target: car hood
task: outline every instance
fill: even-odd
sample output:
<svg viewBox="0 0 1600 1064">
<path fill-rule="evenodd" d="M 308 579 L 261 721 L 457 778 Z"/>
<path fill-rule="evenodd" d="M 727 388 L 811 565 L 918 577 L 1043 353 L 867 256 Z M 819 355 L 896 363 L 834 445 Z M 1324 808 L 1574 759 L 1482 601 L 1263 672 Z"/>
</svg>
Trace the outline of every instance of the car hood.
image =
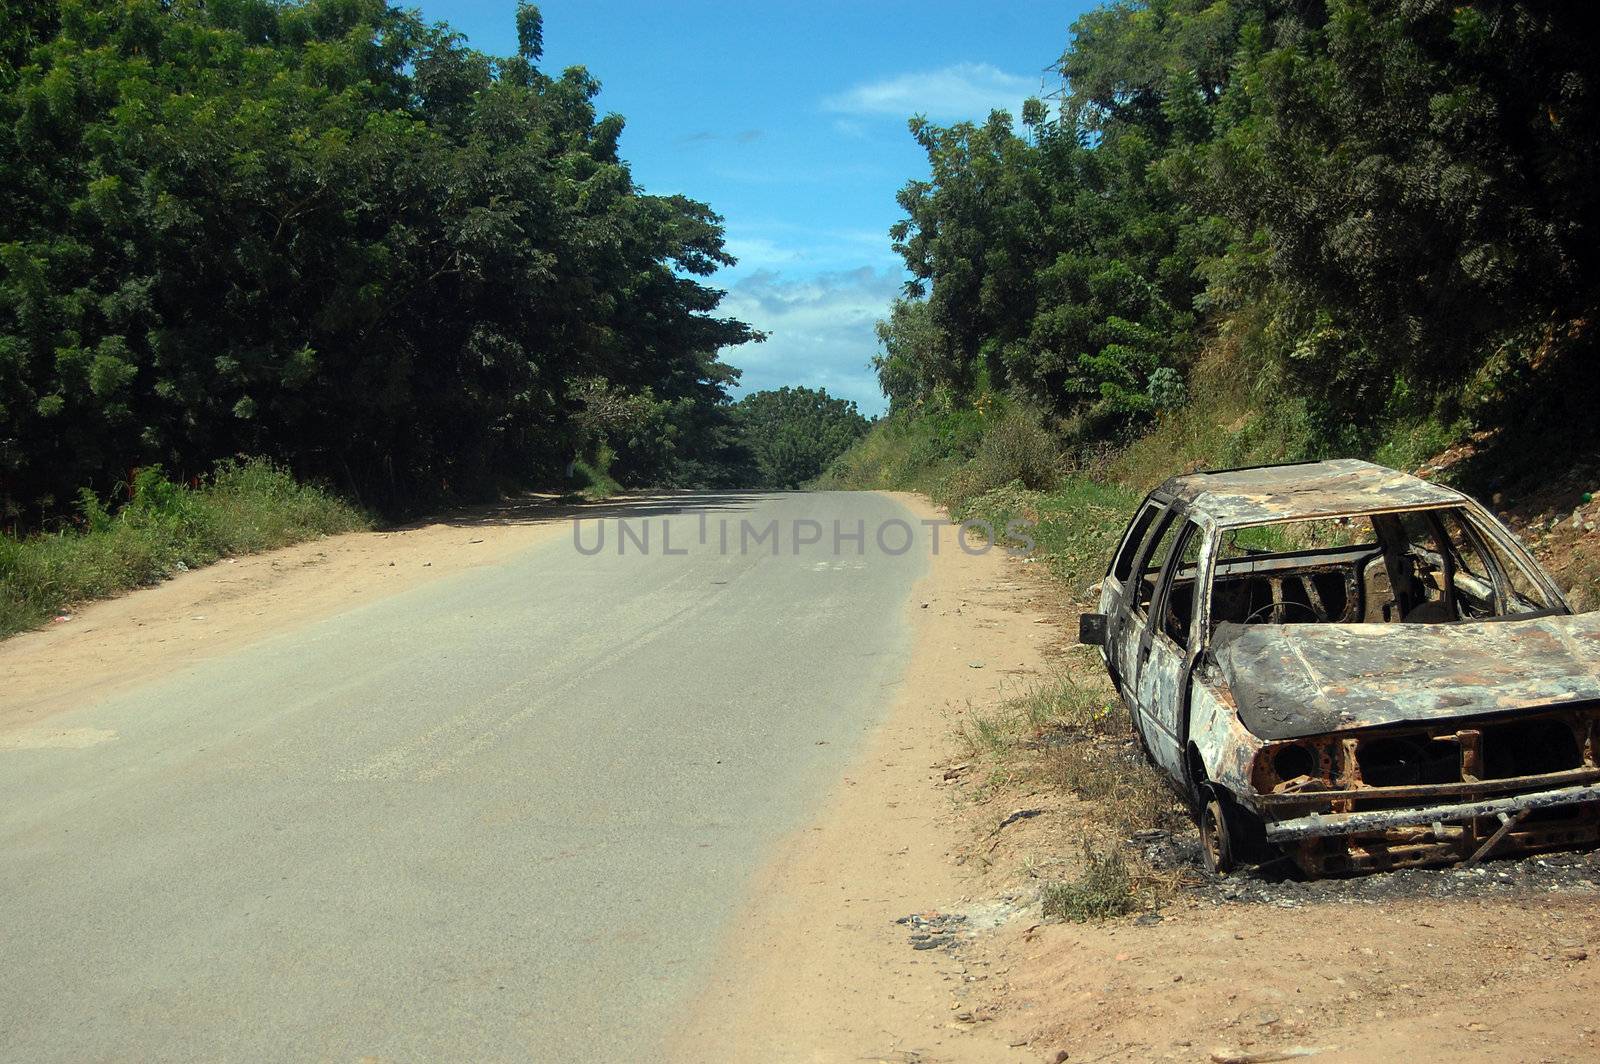
<svg viewBox="0 0 1600 1064">
<path fill-rule="evenodd" d="M 1378 624 L 1218 625 L 1211 650 L 1233 693 L 1242 723 L 1263 739 L 1284 739 L 1369 726 L 1473 716 L 1600 697 L 1600 613 L 1447 624 Z"/>
</svg>

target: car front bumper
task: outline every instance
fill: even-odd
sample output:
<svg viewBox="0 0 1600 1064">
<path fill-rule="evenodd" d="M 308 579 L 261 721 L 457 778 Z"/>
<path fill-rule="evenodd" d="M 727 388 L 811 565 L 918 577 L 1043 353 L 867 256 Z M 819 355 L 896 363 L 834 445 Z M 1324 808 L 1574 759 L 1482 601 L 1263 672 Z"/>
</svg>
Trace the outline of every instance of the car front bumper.
<svg viewBox="0 0 1600 1064">
<path fill-rule="evenodd" d="M 1368 871 L 1453 862 L 1473 864 L 1496 853 L 1529 852 L 1567 846 L 1592 845 L 1600 841 L 1600 783 L 1555 788 L 1449 804 L 1419 805 L 1341 813 L 1314 813 L 1265 823 L 1266 839 L 1291 854 L 1302 868 L 1313 875 Z"/>
</svg>

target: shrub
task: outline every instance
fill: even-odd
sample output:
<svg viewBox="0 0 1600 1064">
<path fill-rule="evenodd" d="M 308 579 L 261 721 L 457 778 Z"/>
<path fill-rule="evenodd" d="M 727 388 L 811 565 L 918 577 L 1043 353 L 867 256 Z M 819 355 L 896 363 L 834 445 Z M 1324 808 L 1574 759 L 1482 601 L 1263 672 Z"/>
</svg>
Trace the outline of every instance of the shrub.
<svg viewBox="0 0 1600 1064">
<path fill-rule="evenodd" d="M 369 525 L 365 515 L 321 488 L 296 482 L 287 471 L 261 459 L 221 463 L 206 483 L 193 489 L 173 483 L 156 467 L 136 473 L 129 502 L 114 514 L 90 491 L 78 493 L 82 527 L 22 538 L 0 537 L 0 637 L 37 626 L 72 604 L 110 596 L 166 578 L 178 569 L 199 567 L 226 555 L 252 553 Z"/>
<path fill-rule="evenodd" d="M 615 452 L 608 444 L 602 443 L 596 447 L 593 459 L 579 459 L 574 464 L 575 475 L 583 482 L 578 492 L 588 501 L 598 501 L 616 494 L 622 490 L 620 483 L 612 476 L 610 470 L 615 458 Z"/>
<path fill-rule="evenodd" d="M 1056 484 L 1062 472 L 1062 458 L 1056 442 L 1035 411 L 1021 405 L 1008 405 L 1000 410 L 982 437 L 974 457 L 946 479 L 938 492 L 939 500 L 955 513 L 964 509 L 969 500 L 1014 483 L 1027 490 L 1044 492 Z"/>
<path fill-rule="evenodd" d="M 907 490 L 933 492 L 950 472 L 977 454 L 987 426 L 981 411 L 966 409 L 924 413 L 895 414 L 876 423 L 868 434 L 834 461 L 814 486 L 822 488 Z"/>
<path fill-rule="evenodd" d="M 1135 911 L 1138 905 L 1128 867 L 1119 852 L 1112 850 L 1102 854 L 1085 841 L 1083 851 L 1084 869 L 1074 881 L 1048 883 L 1041 892 L 1043 914 L 1047 917 L 1082 922 L 1102 920 Z"/>
</svg>

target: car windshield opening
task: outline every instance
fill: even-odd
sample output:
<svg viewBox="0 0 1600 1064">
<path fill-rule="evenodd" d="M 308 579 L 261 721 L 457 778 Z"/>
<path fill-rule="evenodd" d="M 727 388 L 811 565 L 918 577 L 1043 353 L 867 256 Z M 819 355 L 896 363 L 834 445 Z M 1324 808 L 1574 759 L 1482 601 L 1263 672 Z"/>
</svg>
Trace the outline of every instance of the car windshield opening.
<svg viewBox="0 0 1600 1064">
<path fill-rule="evenodd" d="M 1226 622 L 1238 624 L 1433 624 L 1517 616 L 1556 608 L 1515 550 L 1466 507 L 1446 507 L 1232 527 L 1220 532 L 1212 581 L 1211 626 Z"/>
</svg>

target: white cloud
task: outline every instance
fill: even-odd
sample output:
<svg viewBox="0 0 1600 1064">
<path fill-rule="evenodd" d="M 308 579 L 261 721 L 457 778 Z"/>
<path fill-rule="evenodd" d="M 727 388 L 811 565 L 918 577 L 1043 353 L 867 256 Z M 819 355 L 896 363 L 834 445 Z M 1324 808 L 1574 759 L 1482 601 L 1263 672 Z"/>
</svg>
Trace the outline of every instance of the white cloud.
<svg viewBox="0 0 1600 1064">
<path fill-rule="evenodd" d="M 736 258 L 740 268 L 757 271 L 800 261 L 805 254 L 797 248 L 784 246 L 775 241 L 760 237 L 738 237 L 730 235 L 725 242 L 724 250 Z"/>
<path fill-rule="evenodd" d="M 1040 78 L 1012 74 L 986 63 L 959 63 L 936 70 L 908 73 L 857 85 L 824 101 L 825 110 L 851 115 L 907 117 L 918 112 L 936 120 L 983 120 L 992 109 L 1005 109 L 1016 115 L 1024 98 L 1040 93 Z"/>
<path fill-rule="evenodd" d="M 718 311 L 743 320 L 769 335 L 765 342 L 726 350 L 723 358 L 743 371 L 740 392 L 794 385 L 825 388 L 832 395 L 855 401 L 865 415 L 881 413 L 886 405 L 869 362 L 878 349 L 873 324 L 885 315 L 902 282 L 898 270 L 857 269 L 790 278 L 770 270 L 759 271 L 734 283 Z"/>
<path fill-rule="evenodd" d="M 727 221 L 726 250 L 738 260 L 738 265 L 724 272 L 720 279 L 728 285 L 762 270 L 783 269 L 841 273 L 863 266 L 886 268 L 898 267 L 901 260 L 893 250 L 886 230 L 820 226 L 768 219 L 748 219 L 730 216 Z"/>
<path fill-rule="evenodd" d="M 750 144 L 765 137 L 764 131 L 759 129 L 745 129 L 733 134 L 728 135 L 708 130 L 701 130 L 676 137 L 675 142 L 679 146 L 727 141 L 740 145 Z"/>
</svg>

